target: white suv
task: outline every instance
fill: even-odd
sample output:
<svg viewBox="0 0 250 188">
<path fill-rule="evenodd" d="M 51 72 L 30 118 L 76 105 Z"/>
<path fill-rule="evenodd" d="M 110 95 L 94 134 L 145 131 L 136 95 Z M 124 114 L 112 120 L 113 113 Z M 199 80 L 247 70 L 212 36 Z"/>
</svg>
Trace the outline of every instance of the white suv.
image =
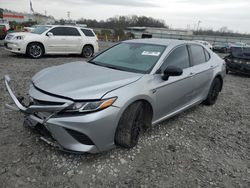
<svg viewBox="0 0 250 188">
<path fill-rule="evenodd" d="M 46 25 L 42 26 L 39 26 L 30 32 L 25 32 L 11 33 L 6 36 L 4 43 L 5 48 L 9 51 L 15 53 L 26 54 L 33 58 L 39 58 L 46 54 L 81 54 L 87 58 L 91 57 L 95 53 L 99 51 L 98 40 L 95 34 L 92 29 L 75 26 L 55 25 Z"/>
</svg>

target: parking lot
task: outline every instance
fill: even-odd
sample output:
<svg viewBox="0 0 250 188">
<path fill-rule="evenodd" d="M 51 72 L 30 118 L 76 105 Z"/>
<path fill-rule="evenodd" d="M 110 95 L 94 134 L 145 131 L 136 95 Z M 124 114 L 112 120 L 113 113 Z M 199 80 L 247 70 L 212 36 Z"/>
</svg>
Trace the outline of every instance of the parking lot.
<svg viewBox="0 0 250 188">
<path fill-rule="evenodd" d="M 5 89 L 3 75 L 10 74 L 14 81 L 13 85 L 18 93 L 27 93 L 31 78 L 35 73 L 47 67 L 77 61 L 84 61 L 84 58 L 77 56 L 47 56 L 36 60 L 20 55 L 15 55 L 5 51 L 0 43 L 0 100 L 0 187 L 65 187 L 173 187 L 250 187 L 250 88 L 250 78 L 238 75 L 229 74 L 225 79 L 224 88 L 215 106 L 209 106 L 200 105 L 191 109 L 152 128 L 143 135 L 136 147 L 130 150 L 118 148 L 99 154 L 86 154 L 78 155 L 61 152 L 49 146 L 41 141 L 38 135 L 28 128 L 22 126 L 23 116 L 19 113 L 7 111 L 4 106 L 10 99 Z M 102 42 L 100 46 L 102 50 L 114 44 Z"/>
</svg>

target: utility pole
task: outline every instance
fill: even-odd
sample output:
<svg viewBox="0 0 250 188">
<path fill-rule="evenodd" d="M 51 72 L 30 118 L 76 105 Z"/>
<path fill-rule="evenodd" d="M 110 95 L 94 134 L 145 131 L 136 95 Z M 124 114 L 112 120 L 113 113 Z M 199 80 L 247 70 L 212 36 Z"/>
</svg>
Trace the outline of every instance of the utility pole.
<svg viewBox="0 0 250 188">
<path fill-rule="evenodd" d="M 199 20 L 198 23 L 197 28 L 197 32 L 199 29 L 199 27 L 202 22 Z"/>
<path fill-rule="evenodd" d="M 69 11 L 67 12 L 68 20 L 70 20 L 70 13 L 72 12 Z"/>
<path fill-rule="evenodd" d="M 44 13 L 45 11 L 45 16 L 47 16 L 47 11 L 45 9 Z"/>
</svg>

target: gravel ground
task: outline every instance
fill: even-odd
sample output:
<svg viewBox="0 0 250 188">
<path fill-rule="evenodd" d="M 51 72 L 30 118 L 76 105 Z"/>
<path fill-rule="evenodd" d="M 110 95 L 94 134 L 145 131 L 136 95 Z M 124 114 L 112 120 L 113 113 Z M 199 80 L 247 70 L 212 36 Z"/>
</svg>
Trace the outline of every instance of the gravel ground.
<svg viewBox="0 0 250 188">
<path fill-rule="evenodd" d="M 250 99 L 250 82 L 248 78 L 237 75 L 228 75 L 225 80 L 224 88 L 216 104 L 211 107 L 200 105 L 189 110 L 154 127 L 145 133 L 140 140 L 138 146 L 130 150 L 118 148 L 99 154 L 91 154 L 75 155 L 61 152 L 41 142 L 38 135 L 33 133 L 30 129 L 22 126 L 23 116 L 19 113 L 7 111 L 3 105 L 9 101 L 3 82 L 3 75 L 9 73 L 15 81 L 14 85 L 19 93 L 26 93 L 32 75 L 46 67 L 81 60 L 80 56 L 50 56 L 37 60 L 33 60 L 24 56 L 14 55 L 7 52 L 0 45 L 0 100 L 0 187 L 10 188 L 15 187 L 74 187 L 175 187 L 250 187 Z M 102 50 L 111 44 L 101 43 Z"/>
</svg>

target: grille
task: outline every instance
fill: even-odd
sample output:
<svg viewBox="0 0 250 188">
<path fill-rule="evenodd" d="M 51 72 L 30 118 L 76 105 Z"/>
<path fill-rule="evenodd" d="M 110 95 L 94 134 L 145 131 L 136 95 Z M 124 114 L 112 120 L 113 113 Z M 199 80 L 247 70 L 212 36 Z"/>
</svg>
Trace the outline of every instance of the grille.
<svg viewBox="0 0 250 188">
<path fill-rule="evenodd" d="M 44 101 L 33 99 L 33 104 L 38 105 L 62 105 L 65 103 L 60 102 L 56 102 Z"/>
<path fill-rule="evenodd" d="M 93 145 L 95 144 L 91 141 L 89 137 L 84 134 L 77 131 L 73 131 L 75 130 L 65 128 L 66 131 L 75 139 L 79 142 L 85 145 Z"/>
</svg>

